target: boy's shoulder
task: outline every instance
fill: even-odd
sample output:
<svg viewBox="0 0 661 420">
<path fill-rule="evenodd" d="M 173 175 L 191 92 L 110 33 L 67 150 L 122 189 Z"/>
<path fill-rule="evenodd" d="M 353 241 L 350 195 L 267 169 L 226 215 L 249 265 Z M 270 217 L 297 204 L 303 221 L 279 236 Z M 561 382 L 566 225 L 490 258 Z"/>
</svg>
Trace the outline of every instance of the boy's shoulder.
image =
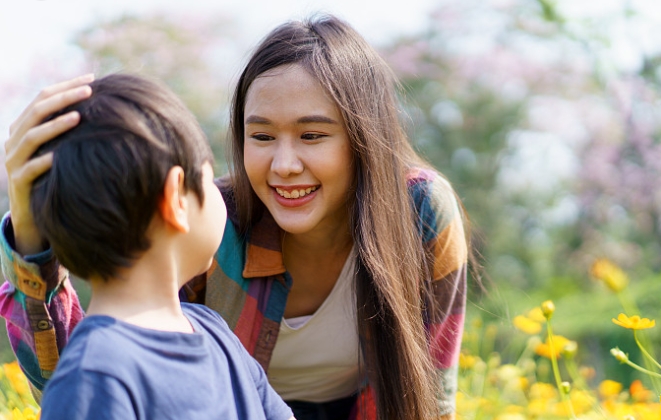
<svg viewBox="0 0 661 420">
<path fill-rule="evenodd" d="M 77 325 L 68 343 L 63 352 L 56 371 L 56 375 L 63 376 L 71 373 L 76 370 L 95 372 L 114 376 L 118 376 L 117 366 L 131 366 L 135 364 L 136 348 L 143 347 L 138 344 L 147 340 L 126 327 L 128 325 L 108 316 L 95 315 L 86 317 Z"/>
<path fill-rule="evenodd" d="M 228 333 L 233 334 L 226 322 L 219 314 L 206 306 L 201 304 L 182 302 L 181 305 L 183 313 L 191 320 L 197 323 L 206 330 L 210 328 L 215 329 Z"/>
<path fill-rule="evenodd" d="M 109 316 L 97 315 L 85 317 L 75 328 L 58 364 L 58 374 L 63 375 L 69 370 L 76 369 L 105 374 L 121 379 L 133 376 L 136 372 L 148 369 L 150 362 L 193 360 L 196 356 L 204 356 L 206 344 L 202 335 L 206 336 L 212 330 L 224 336 L 231 332 L 222 318 L 211 310 L 202 305 L 190 304 L 182 304 L 182 309 L 197 330 L 201 328 L 205 331 L 195 331 L 203 334 L 189 334 L 147 329 L 123 322 Z"/>
</svg>

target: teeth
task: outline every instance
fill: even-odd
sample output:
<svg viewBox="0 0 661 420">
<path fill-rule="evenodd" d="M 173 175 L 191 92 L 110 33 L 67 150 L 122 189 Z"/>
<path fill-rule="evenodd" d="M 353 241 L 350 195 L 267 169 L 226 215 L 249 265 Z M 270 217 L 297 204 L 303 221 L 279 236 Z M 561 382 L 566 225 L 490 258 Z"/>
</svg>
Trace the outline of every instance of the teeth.
<svg viewBox="0 0 661 420">
<path fill-rule="evenodd" d="M 295 199 L 303 197 L 306 195 L 310 194 L 311 192 L 316 191 L 317 187 L 308 187 L 310 188 L 297 190 L 287 191 L 280 188 L 276 188 L 276 192 L 280 195 L 285 198 L 291 199 Z"/>
</svg>

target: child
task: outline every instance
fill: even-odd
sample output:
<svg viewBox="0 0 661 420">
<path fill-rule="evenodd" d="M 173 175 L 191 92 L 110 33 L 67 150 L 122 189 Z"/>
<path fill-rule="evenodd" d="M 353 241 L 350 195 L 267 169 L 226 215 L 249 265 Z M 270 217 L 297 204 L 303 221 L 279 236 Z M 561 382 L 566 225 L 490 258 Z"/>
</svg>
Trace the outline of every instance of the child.
<svg viewBox="0 0 661 420">
<path fill-rule="evenodd" d="M 42 402 L 42 419 L 291 419 L 292 412 L 268 384 L 264 371 L 246 351 L 219 315 L 204 306 L 179 303 L 178 290 L 190 279 L 207 271 L 222 238 L 226 219 L 225 203 L 213 181 L 212 153 L 194 117 L 174 94 L 159 84 L 131 75 L 111 75 L 91 83 L 93 95 L 50 118 L 75 110 L 81 117 L 77 127 L 44 144 L 35 154 L 53 153 L 52 168 L 35 182 L 31 194 L 31 207 L 35 223 L 61 263 L 77 276 L 89 281 L 93 293 L 86 317 L 78 324 L 45 390 Z"/>
</svg>

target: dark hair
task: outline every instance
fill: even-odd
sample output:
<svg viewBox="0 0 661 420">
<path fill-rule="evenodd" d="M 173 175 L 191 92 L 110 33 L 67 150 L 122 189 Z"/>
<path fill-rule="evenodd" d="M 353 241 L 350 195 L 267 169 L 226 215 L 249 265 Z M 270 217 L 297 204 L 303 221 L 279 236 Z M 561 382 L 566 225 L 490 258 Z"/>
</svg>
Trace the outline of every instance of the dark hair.
<svg viewBox="0 0 661 420">
<path fill-rule="evenodd" d="M 157 210 L 167 173 L 176 164 L 184 169 L 184 188 L 193 191 L 203 202 L 202 165 L 213 157 L 205 136 L 195 118 L 175 94 L 162 84 L 135 75 L 115 74 L 96 80 L 90 85 L 93 92 L 90 98 L 70 106 L 45 120 L 51 119 L 73 110 L 80 114 L 80 124 L 41 146 L 35 155 L 54 151 L 52 168 L 34 182 L 31 194 L 31 209 L 38 229 L 50 245 L 59 261 L 75 275 L 85 279 L 95 275 L 106 280 L 116 275 L 119 268 L 130 266 L 139 255 L 150 247 L 147 230 Z"/>
<path fill-rule="evenodd" d="M 256 78 L 274 68 L 293 64 L 300 65 L 316 78 L 335 101 L 345 121 L 353 153 L 355 189 L 350 192 L 351 231 L 358 254 L 356 283 L 355 287 L 358 315 L 358 331 L 370 381 L 375 393 L 379 419 L 425 419 L 438 417 L 437 395 L 441 390 L 431 362 L 422 315 L 424 302 L 434 301 L 427 298 L 425 285 L 431 278 L 426 252 L 416 228 L 411 200 L 407 193 L 407 172 L 414 166 L 427 166 L 414 152 L 399 121 L 398 84 L 389 67 L 361 36 L 346 23 L 332 16 L 322 15 L 303 22 L 294 21 L 283 24 L 268 34 L 254 52 L 240 77 L 234 94 L 231 112 L 231 139 L 229 147 L 231 178 L 242 232 L 246 232 L 265 208 L 252 189 L 244 167 L 244 109 L 249 88 Z"/>
</svg>

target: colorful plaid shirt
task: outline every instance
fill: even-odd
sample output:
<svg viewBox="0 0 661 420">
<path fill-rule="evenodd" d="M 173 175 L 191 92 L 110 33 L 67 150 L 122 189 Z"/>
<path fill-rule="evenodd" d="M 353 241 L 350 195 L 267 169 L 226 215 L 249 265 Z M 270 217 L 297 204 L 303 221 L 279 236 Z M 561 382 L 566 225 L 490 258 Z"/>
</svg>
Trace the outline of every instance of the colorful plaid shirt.
<svg viewBox="0 0 661 420">
<path fill-rule="evenodd" d="M 219 313 L 249 351 L 267 371 L 292 282 L 283 262 L 281 247 L 282 231 L 267 211 L 245 236 L 238 233 L 236 209 L 229 190 L 219 182 L 228 210 L 228 218 L 222 243 L 216 254 L 214 263 L 207 273 L 194 279 L 181 289 L 181 300 L 202 303 Z M 41 391 L 54 369 L 71 332 L 84 315 L 75 292 L 69 281 L 67 271 L 60 266 L 50 251 L 24 258 L 14 251 L 13 232 L 10 218 L 8 214 L 2 220 L 0 240 L 0 256 L 5 282 L 0 289 L 0 315 L 6 319 L 10 343 L 36 394 Z M 435 299 L 441 310 L 437 316 L 425 315 L 431 353 L 442 382 L 443 394 L 438 398 L 442 414 L 454 412 L 457 378 L 457 366 L 463 328 L 465 308 L 467 250 L 461 213 L 453 192 L 448 183 L 435 172 L 427 169 L 416 169 L 409 174 L 407 191 L 415 204 L 419 234 L 433 256 L 433 276 L 431 280 Z M 367 411 L 367 418 L 374 418 L 374 399 L 368 384 L 362 391 L 359 398 L 364 404 L 357 404 L 351 418 L 362 418 L 358 406 Z"/>
</svg>

